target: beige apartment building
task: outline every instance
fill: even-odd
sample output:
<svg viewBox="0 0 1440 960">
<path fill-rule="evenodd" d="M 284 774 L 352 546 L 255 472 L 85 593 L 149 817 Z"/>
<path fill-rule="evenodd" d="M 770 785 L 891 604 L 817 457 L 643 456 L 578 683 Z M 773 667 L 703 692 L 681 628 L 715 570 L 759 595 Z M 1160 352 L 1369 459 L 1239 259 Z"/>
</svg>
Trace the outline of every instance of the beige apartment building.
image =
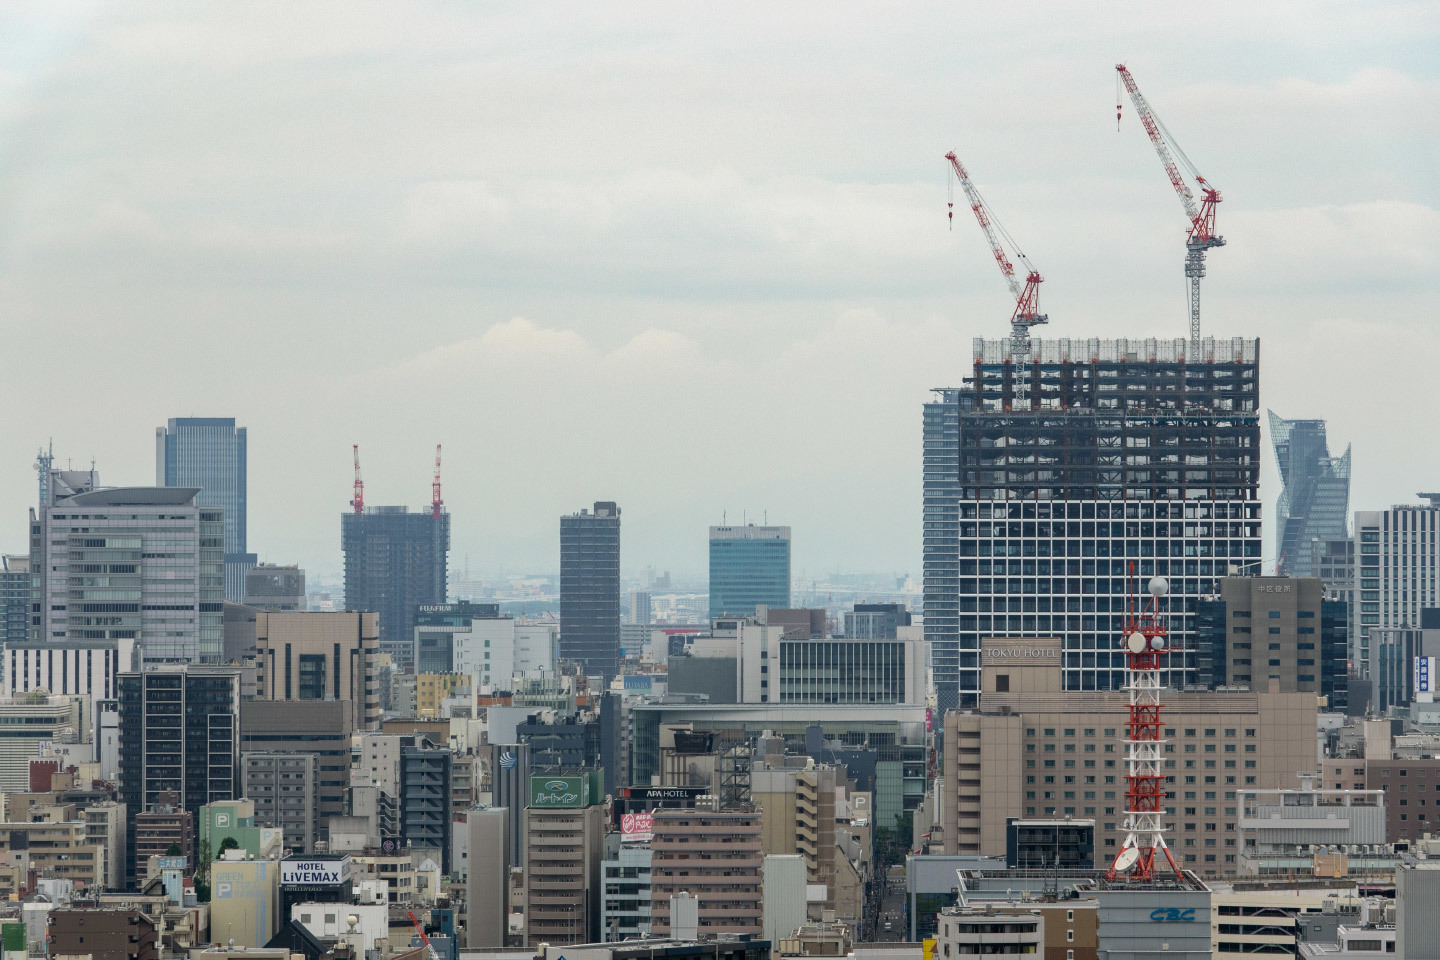
<svg viewBox="0 0 1440 960">
<path fill-rule="evenodd" d="M 607 807 L 597 804 L 552 809 L 527 807 L 524 812 L 524 911 L 527 947 L 542 944 L 584 944 L 600 940 L 600 889 Z"/>
<path fill-rule="evenodd" d="M 350 704 L 352 730 L 358 731 L 378 730 L 381 718 L 378 672 L 378 614 L 354 612 L 274 612 L 256 614 L 256 635 L 259 699 L 270 701 L 338 701 Z"/>
<path fill-rule="evenodd" d="M 980 710 L 948 713 L 945 719 L 944 796 L 940 802 L 945 854 L 1005 855 L 1007 817 L 1079 817 L 1096 819 L 1096 867 L 1106 866 L 1120 847 L 1125 806 L 1125 732 L 1128 698 L 1123 691 L 1066 691 L 1061 688 L 1061 656 L 1059 639 L 994 639 L 982 640 Z M 1312 693 L 1281 693 L 1275 683 L 1269 691 L 1171 691 L 1164 697 L 1169 843 L 1181 865 L 1206 876 L 1232 873 L 1238 865 L 1238 790 L 1294 788 L 1298 773 L 1316 770 L 1316 696 Z"/>
<path fill-rule="evenodd" d="M 76 812 L 72 803 L 58 806 L 34 808 L 31 812 L 36 821 L 0 823 L 0 861 L 15 869 L 0 871 L 0 897 L 23 893 L 17 886 L 25 883 L 29 871 L 33 870 L 37 878 L 73 879 L 77 888 L 99 891 L 105 880 L 105 845 L 90 841 L 85 822 Z"/>
<path fill-rule="evenodd" d="M 651 932 L 658 937 L 670 937 L 671 897 L 685 891 L 698 899 L 699 935 L 702 939 L 740 934 L 763 935 L 761 814 L 752 810 L 716 811 L 711 797 L 701 797 L 695 809 L 663 809 L 654 811 L 651 871 Z"/>
</svg>

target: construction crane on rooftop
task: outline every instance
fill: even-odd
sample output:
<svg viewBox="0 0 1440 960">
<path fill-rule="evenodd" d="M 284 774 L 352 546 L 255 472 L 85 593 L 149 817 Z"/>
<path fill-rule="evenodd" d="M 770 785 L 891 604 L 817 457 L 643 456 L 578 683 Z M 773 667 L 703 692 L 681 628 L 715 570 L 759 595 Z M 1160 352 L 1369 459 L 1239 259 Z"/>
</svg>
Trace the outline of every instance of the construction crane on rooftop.
<svg viewBox="0 0 1440 960">
<path fill-rule="evenodd" d="M 359 514 L 364 513 L 364 489 L 357 443 L 353 445 L 354 469 L 353 491 L 351 503 L 354 513 Z"/>
<path fill-rule="evenodd" d="M 1225 245 L 1225 239 L 1216 233 L 1216 207 L 1222 198 L 1219 190 L 1203 177 L 1150 107 L 1125 65 L 1117 63 L 1117 132 L 1121 113 L 1118 83 L 1123 83 L 1190 221 L 1186 242 L 1185 274 L 1189 281 L 1190 295 L 1190 358 L 1192 362 L 1200 360 L 1200 281 L 1205 275 L 1205 254 L 1208 249 Z M 1199 186 L 1201 193 L 1199 204 L 1176 163 L 1177 154 L 1186 172 Z"/>
<path fill-rule="evenodd" d="M 945 154 L 945 159 L 950 162 L 954 176 L 958 179 L 1004 278 L 1016 303 L 1011 319 L 1011 355 L 1018 358 L 1029 355 L 1031 347 L 1029 333 L 1030 327 L 1048 322 L 1048 317 L 1038 312 L 1039 285 L 1044 279 L 1024 254 L 1012 237 L 989 209 L 954 151 Z M 1001 240 L 1001 235 L 1013 249 L 1026 274 L 1023 286 Z M 953 229 L 953 184 L 952 180 L 948 205 L 948 215 Z"/>
<path fill-rule="evenodd" d="M 432 518 L 437 519 L 441 517 L 443 504 L 441 493 L 441 445 L 437 443 L 435 461 L 435 469 L 432 487 Z"/>
</svg>

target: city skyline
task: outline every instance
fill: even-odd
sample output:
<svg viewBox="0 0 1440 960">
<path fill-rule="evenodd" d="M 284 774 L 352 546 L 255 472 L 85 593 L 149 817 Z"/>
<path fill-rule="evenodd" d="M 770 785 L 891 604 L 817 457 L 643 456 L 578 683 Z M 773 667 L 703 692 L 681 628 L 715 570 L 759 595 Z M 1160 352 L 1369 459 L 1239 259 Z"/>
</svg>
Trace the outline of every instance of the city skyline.
<svg viewBox="0 0 1440 960">
<path fill-rule="evenodd" d="M 1420 477 L 1440 474 L 1440 451 L 1408 443 L 1424 407 L 1425 359 L 1434 355 L 1436 195 L 1427 170 L 1435 139 L 1433 27 L 1390 5 L 1281 18 L 1240 4 L 1208 7 L 1210 56 L 1198 71 L 1191 36 L 1161 11 L 1135 6 L 1095 19 L 1063 5 L 1021 27 L 1002 9 L 934 9 L 877 37 L 868 18 L 797 6 L 756 32 L 756 7 L 727 16 L 637 5 L 507 32 L 503 14 L 429 11 L 398 38 L 381 16 L 298 10 L 295 36 L 272 36 L 260 11 L 201 14 L 178 5 L 71 18 L 49 11 L 9 12 L 0 44 L 27 43 L 1 117 L 18 146 L 0 177 L 8 197 L 0 328 L 36 361 L 14 369 L 0 437 L 0 501 L 19 506 L 0 527 L 0 550 L 21 550 L 35 448 L 53 436 L 63 462 L 99 462 L 108 482 L 146 482 L 149 429 L 175 415 L 232 416 L 250 430 L 250 548 L 269 562 L 296 562 L 322 576 L 339 571 L 333 516 L 349 499 L 349 443 L 360 442 L 374 502 L 425 504 L 433 443 L 443 442 L 457 566 L 558 569 L 551 519 L 602 489 L 628 507 L 626 561 L 703 572 L 706 527 L 743 510 L 784 518 L 800 535 L 793 569 L 920 571 L 917 403 L 962 374 L 972 337 L 1004 335 L 1010 306 L 973 223 L 945 231 L 945 150 L 962 155 L 1045 275 L 1046 336 L 1185 336 L 1179 212 L 1130 106 L 1115 131 L 1113 63 L 1124 59 L 1204 171 L 1225 189 L 1225 248 L 1210 256 L 1204 333 L 1261 337 L 1268 404 L 1355 440 L 1354 509 L 1410 501 Z M 788 464 L 783 472 L 706 459 L 706 476 L 683 484 L 636 466 L 635 451 L 690 463 L 721 436 L 744 436 L 749 460 Z M 44 387 L 80 371 L 96 390 L 124 391 L 124 405 L 55 405 Z M 35 338 L 58 323 L 75 337 L 63 363 Z M 868 456 L 848 460 L 842 484 L 827 456 L 863 440 Z M 1022 28 L 1037 60 L 1004 60 L 1007 43 Z M 1261 497 L 1271 516 L 1280 484 L 1267 456 Z M 1378 380 L 1392 386 L 1386 397 L 1333 386 Z M 303 92 L 318 75 L 331 84 L 323 109 Z M 519 456 L 520 470 L 494 470 L 498 451 Z M 1336 149 L 1336 125 L 1366 130 Z M 333 39 L 311 46 L 306 22 Z M 302 217 L 289 199 L 315 198 Z"/>
</svg>

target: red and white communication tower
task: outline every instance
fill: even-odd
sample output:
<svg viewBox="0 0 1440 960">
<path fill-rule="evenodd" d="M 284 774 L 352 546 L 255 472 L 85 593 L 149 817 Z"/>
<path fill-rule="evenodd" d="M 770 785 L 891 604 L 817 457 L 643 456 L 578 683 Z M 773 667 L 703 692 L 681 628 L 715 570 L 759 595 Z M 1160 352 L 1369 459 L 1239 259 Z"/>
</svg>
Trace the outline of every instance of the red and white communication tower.
<svg viewBox="0 0 1440 960">
<path fill-rule="evenodd" d="M 1129 713 L 1127 727 L 1127 811 L 1124 823 L 1126 836 L 1105 877 L 1111 881 L 1122 875 L 1133 882 L 1154 880 L 1156 852 L 1162 852 L 1177 877 L 1184 877 L 1164 838 L 1165 761 L 1162 736 L 1161 665 L 1167 651 L 1167 624 L 1158 609 L 1160 600 L 1169 591 L 1166 579 L 1155 576 L 1148 583 L 1149 604 L 1127 613 L 1124 644 L 1127 659 L 1125 688 L 1129 694 Z"/>
</svg>

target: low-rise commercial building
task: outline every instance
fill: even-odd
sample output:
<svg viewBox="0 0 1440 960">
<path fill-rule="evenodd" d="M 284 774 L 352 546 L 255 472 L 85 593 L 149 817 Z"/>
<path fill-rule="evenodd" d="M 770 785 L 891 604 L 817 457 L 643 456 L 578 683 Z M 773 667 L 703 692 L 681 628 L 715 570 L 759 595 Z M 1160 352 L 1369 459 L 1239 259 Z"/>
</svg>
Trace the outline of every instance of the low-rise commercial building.
<svg viewBox="0 0 1440 960">
<path fill-rule="evenodd" d="M 1240 854 L 1238 872 L 1249 875 L 1343 877 L 1350 875 L 1372 875 L 1394 869 L 1394 855 L 1384 852 L 1386 830 L 1385 793 L 1378 790 L 1325 789 L 1314 786 L 1313 776 L 1306 774 L 1299 789 L 1269 790 L 1243 790 L 1238 793 Z"/>
</svg>

